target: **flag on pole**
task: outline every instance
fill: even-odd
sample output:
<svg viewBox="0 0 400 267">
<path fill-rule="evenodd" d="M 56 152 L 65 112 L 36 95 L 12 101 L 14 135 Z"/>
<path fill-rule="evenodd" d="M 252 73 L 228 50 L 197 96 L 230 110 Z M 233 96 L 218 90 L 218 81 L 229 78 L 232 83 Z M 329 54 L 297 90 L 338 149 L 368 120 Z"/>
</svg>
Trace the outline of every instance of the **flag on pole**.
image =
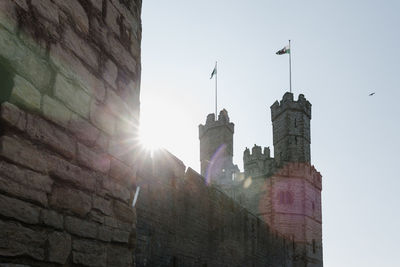
<svg viewBox="0 0 400 267">
<path fill-rule="evenodd" d="M 275 53 L 278 55 L 289 54 L 289 78 L 290 90 L 290 94 L 292 91 L 292 83 L 291 66 L 291 42 L 289 39 L 289 44 Z"/>
<path fill-rule="evenodd" d="M 215 66 L 211 74 L 210 80 L 211 79 L 212 79 L 215 74 L 216 76 L 217 72 L 217 65 L 215 65 Z"/>
<path fill-rule="evenodd" d="M 288 45 L 276 52 L 277 55 L 290 54 L 290 46 Z"/>
</svg>

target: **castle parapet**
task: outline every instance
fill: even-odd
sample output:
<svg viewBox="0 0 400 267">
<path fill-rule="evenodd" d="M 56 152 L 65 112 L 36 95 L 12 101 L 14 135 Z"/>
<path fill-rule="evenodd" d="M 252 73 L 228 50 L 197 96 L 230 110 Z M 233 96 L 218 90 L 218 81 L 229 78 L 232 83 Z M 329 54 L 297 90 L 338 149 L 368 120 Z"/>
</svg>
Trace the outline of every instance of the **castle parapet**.
<svg viewBox="0 0 400 267">
<path fill-rule="evenodd" d="M 254 175 L 266 175 L 270 173 L 273 169 L 274 165 L 274 158 L 271 158 L 270 151 L 270 147 L 264 147 L 262 150 L 262 147 L 255 144 L 252 149 L 246 148 L 243 155 L 243 160 L 245 172 L 245 176 Z"/>
<path fill-rule="evenodd" d="M 271 116 L 272 120 L 274 120 L 283 112 L 288 109 L 302 111 L 307 115 L 310 120 L 311 118 L 311 103 L 305 98 L 303 94 L 299 94 L 298 99 L 297 101 L 294 101 L 293 93 L 287 92 L 286 92 L 280 102 L 276 101 L 274 103 L 271 107 Z"/>
<path fill-rule="evenodd" d="M 262 153 L 262 147 L 255 144 L 252 149 L 251 153 L 250 154 L 250 150 L 246 147 L 243 158 L 244 162 L 245 165 L 246 163 L 247 162 L 253 160 L 262 160 L 271 158 L 270 155 L 270 148 L 265 146 Z"/>
<path fill-rule="evenodd" d="M 207 117 L 205 125 L 200 124 L 199 127 L 199 138 L 201 139 L 204 134 L 209 130 L 216 127 L 225 126 L 232 132 L 233 135 L 234 131 L 234 123 L 231 123 L 228 114 L 228 112 L 224 109 L 220 111 L 218 118 L 218 120 L 215 119 L 215 114 L 213 113 L 207 115 Z"/>
</svg>

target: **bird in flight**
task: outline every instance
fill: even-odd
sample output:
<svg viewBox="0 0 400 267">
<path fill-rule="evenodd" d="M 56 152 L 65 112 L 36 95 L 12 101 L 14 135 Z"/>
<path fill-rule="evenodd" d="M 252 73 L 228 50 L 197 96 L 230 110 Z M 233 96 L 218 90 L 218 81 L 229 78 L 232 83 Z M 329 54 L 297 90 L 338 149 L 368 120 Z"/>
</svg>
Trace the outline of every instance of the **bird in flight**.
<svg viewBox="0 0 400 267">
<path fill-rule="evenodd" d="M 368 95 L 371 96 L 372 96 L 376 93 L 374 92 L 373 92 Z"/>
</svg>

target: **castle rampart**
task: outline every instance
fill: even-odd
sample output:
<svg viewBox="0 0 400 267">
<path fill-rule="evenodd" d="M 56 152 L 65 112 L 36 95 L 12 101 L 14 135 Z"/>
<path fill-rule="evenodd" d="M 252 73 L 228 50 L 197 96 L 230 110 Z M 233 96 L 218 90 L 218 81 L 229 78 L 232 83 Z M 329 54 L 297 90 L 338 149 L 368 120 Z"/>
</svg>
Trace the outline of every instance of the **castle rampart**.
<svg viewBox="0 0 400 267">
<path fill-rule="evenodd" d="M 159 151 L 151 160 L 151 168 L 146 168 L 138 172 L 137 184 L 140 188 L 140 200 L 137 206 L 137 217 L 138 243 L 137 263 L 140 267 L 145 265 L 152 266 L 292 266 L 292 256 L 293 247 L 291 242 L 270 228 L 256 216 L 249 212 L 213 185 L 208 185 L 205 179 L 190 168 L 185 171 L 185 167 L 180 160 L 165 151 Z"/>
</svg>

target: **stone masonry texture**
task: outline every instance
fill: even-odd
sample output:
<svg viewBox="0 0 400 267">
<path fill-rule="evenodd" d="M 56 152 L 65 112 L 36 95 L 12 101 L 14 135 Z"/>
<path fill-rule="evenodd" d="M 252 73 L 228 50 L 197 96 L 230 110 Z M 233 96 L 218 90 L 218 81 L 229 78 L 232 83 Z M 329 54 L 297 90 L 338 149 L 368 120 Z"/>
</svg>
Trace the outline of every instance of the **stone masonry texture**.
<svg viewBox="0 0 400 267">
<path fill-rule="evenodd" d="M 134 163 L 126 164 L 126 154 L 137 154 L 136 147 L 129 143 L 129 151 L 120 148 L 126 141 L 127 135 L 135 136 L 135 125 L 139 111 L 139 91 L 141 67 L 140 51 L 141 35 L 141 0 L 0 0 L 0 214 L 0 266 L 135 266 L 136 210 L 132 205 L 131 197 L 136 189 L 136 167 Z M 116 125 L 128 124 L 123 133 Z M 127 153 L 109 153 L 113 150 Z M 109 147 L 112 139 L 113 147 Z"/>
<path fill-rule="evenodd" d="M 0 0 L 0 266 L 29 267 L 37 266 L 118 267 L 149 266 L 264 266 L 279 267 L 322 266 L 318 257 L 322 257 L 320 191 L 320 175 L 314 169 L 297 177 L 298 167 L 277 173 L 262 190 L 271 194 L 261 214 L 245 205 L 199 174 L 183 165 L 182 161 L 166 151 L 160 150 L 151 156 L 139 149 L 136 138 L 140 111 L 141 44 L 142 31 L 141 18 L 142 0 Z M 284 161 L 302 162 L 309 168 L 309 158 L 311 108 L 302 97 L 290 112 L 279 117 L 285 103 L 279 104 L 273 112 L 274 128 L 282 138 L 273 142 L 284 154 Z M 218 118 L 209 117 L 205 125 L 199 128 L 202 145 L 202 175 L 220 142 L 224 142 L 221 165 L 227 181 L 239 170 L 232 162 L 234 124 L 229 122 L 227 111 L 223 110 Z M 298 230 L 294 239 L 287 236 L 297 229 L 287 212 L 287 208 L 273 202 L 287 184 L 285 178 L 293 184 L 302 183 L 301 200 L 308 204 L 299 213 L 308 215 L 302 222 L 307 230 Z M 262 152 L 256 146 L 257 153 L 248 154 L 248 173 L 263 169 L 257 176 L 263 177 L 272 174 L 264 170 L 274 171 L 269 149 Z M 293 120 L 300 125 L 296 132 L 287 131 L 282 125 Z M 314 265 L 296 258 L 313 254 Z M 255 166 L 258 161 L 256 154 L 262 156 L 263 166 Z M 294 241 L 302 240 L 306 246 L 297 246 Z M 299 137 L 298 143 L 289 143 Z"/>
<path fill-rule="evenodd" d="M 258 218 L 236 203 L 224 193 L 215 187 L 207 185 L 205 179 L 190 168 L 185 171 L 185 167 L 181 161 L 165 151 L 161 151 L 147 162 L 148 168 L 142 168 L 137 175 L 137 185 L 141 187 L 137 207 L 137 244 L 136 261 L 139 266 L 292 266 L 292 244 Z"/>
</svg>

